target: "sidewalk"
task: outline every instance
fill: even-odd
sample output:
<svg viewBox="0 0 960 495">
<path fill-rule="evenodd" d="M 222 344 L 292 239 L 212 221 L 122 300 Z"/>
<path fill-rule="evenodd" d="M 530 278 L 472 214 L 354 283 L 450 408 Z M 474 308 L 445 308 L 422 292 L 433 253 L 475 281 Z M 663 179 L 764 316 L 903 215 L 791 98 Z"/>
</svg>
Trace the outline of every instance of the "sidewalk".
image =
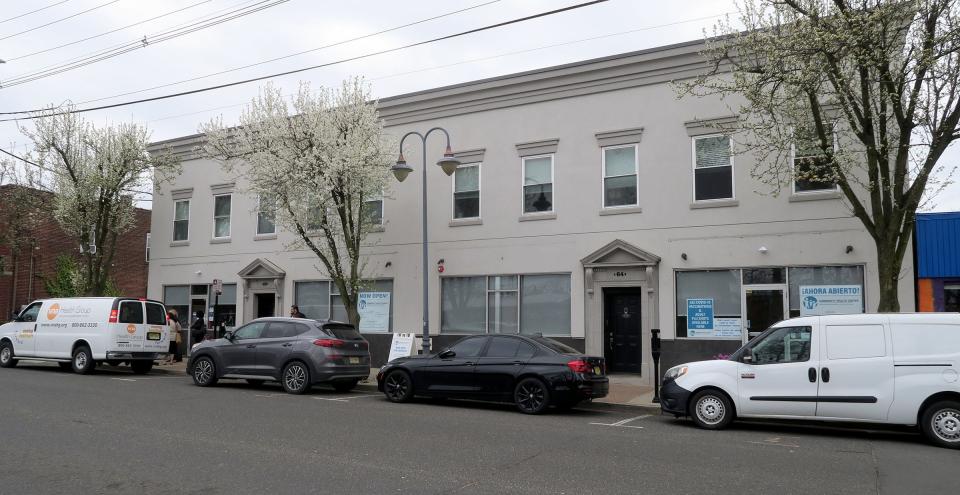
<svg viewBox="0 0 960 495">
<path fill-rule="evenodd" d="M 659 404 L 652 403 L 653 393 L 653 388 L 642 384 L 645 380 L 632 375 L 615 375 L 609 375 L 610 386 L 608 395 L 601 399 L 593 400 L 593 404 L 613 406 L 628 406 L 659 410 Z M 169 365 L 156 364 L 152 372 L 167 374 L 178 374 L 185 375 L 187 361 L 185 358 L 182 362 Z M 376 377 L 378 369 L 372 368 L 368 379 L 359 383 L 358 388 L 370 391 L 376 391 L 377 382 Z"/>
</svg>

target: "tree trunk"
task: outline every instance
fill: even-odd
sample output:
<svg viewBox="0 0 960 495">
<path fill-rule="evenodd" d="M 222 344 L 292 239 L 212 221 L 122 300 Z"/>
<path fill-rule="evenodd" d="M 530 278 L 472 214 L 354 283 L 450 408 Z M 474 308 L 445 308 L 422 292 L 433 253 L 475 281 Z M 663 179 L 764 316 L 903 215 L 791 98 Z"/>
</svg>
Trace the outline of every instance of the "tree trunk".
<svg viewBox="0 0 960 495">
<path fill-rule="evenodd" d="M 877 311 L 882 313 L 887 312 L 900 312 L 900 306 L 898 291 L 898 287 L 902 262 L 902 258 L 897 255 L 895 235 L 893 240 L 878 240 L 876 244 L 877 250 L 879 282 L 879 293 L 880 297 Z"/>
<path fill-rule="evenodd" d="M 360 316 L 357 307 L 358 298 L 359 294 L 355 294 L 351 297 L 344 297 L 343 301 L 348 317 L 349 323 L 355 327 L 359 332 L 360 324 Z"/>
</svg>

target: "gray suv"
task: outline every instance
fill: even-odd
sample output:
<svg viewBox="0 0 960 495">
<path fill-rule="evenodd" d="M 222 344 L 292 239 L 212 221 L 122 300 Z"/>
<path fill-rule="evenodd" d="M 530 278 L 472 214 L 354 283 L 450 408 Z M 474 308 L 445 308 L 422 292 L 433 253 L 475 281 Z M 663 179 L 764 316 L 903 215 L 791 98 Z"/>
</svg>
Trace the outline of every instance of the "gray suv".
<svg viewBox="0 0 960 495">
<path fill-rule="evenodd" d="M 313 384 L 326 383 L 338 391 L 348 391 L 354 388 L 360 380 L 368 377 L 370 362 L 368 343 L 351 324 L 296 318 L 278 318 L 259 318 L 227 334 L 224 338 L 201 342 L 195 347 L 186 369 L 196 385 L 203 387 L 212 386 L 221 378 L 244 379 L 253 385 L 259 385 L 267 381 L 279 381 L 286 392 L 294 394 L 306 393 Z"/>
</svg>

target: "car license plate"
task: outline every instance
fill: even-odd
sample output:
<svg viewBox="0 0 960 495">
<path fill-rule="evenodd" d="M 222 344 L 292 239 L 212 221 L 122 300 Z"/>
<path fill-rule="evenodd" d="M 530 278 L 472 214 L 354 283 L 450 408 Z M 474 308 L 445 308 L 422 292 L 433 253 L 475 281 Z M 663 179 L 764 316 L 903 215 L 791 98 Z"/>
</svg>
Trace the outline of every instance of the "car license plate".
<svg viewBox="0 0 960 495">
<path fill-rule="evenodd" d="M 161 333 L 157 332 L 148 332 L 147 335 L 147 340 L 152 340 L 157 341 L 161 340 Z"/>
<path fill-rule="evenodd" d="M 601 369 L 599 366 L 595 366 L 593 370 L 594 374 L 599 375 L 601 374 Z"/>
<path fill-rule="evenodd" d="M 349 363 L 352 364 L 359 364 L 360 362 L 360 358 L 358 357 L 350 357 L 349 359 Z"/>
</svg>

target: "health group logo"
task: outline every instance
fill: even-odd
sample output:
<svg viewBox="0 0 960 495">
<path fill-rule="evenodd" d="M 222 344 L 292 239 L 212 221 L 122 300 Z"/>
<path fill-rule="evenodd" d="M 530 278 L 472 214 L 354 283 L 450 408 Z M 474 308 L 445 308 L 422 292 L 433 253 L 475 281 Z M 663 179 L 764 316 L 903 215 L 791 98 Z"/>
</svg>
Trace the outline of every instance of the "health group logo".
<svg viewBox="0 0 960 495">
<path fill-rule="evenodd" d="M 56 303 L 55 303 L 48 308 L 47 315 L 46 315 L 48 320 L 52 320 L 56 318 L 58 316 L 60 309 L 60 305 Z"/>
<path fill-rule="evenodd" d="M 813 296 L 806 296 L 803 300 L 804 307 L 808 310 L 814 309 L 818 304 L 818 299 Z"/>
<path fill-rule="evenodd" d="M 132 324 L 128 324 L 130 325 L 127 325 L 126 330 L 128 333 L 129 334 L 133 335 L 136 331 L 136 325 Z"/>
</svg>

